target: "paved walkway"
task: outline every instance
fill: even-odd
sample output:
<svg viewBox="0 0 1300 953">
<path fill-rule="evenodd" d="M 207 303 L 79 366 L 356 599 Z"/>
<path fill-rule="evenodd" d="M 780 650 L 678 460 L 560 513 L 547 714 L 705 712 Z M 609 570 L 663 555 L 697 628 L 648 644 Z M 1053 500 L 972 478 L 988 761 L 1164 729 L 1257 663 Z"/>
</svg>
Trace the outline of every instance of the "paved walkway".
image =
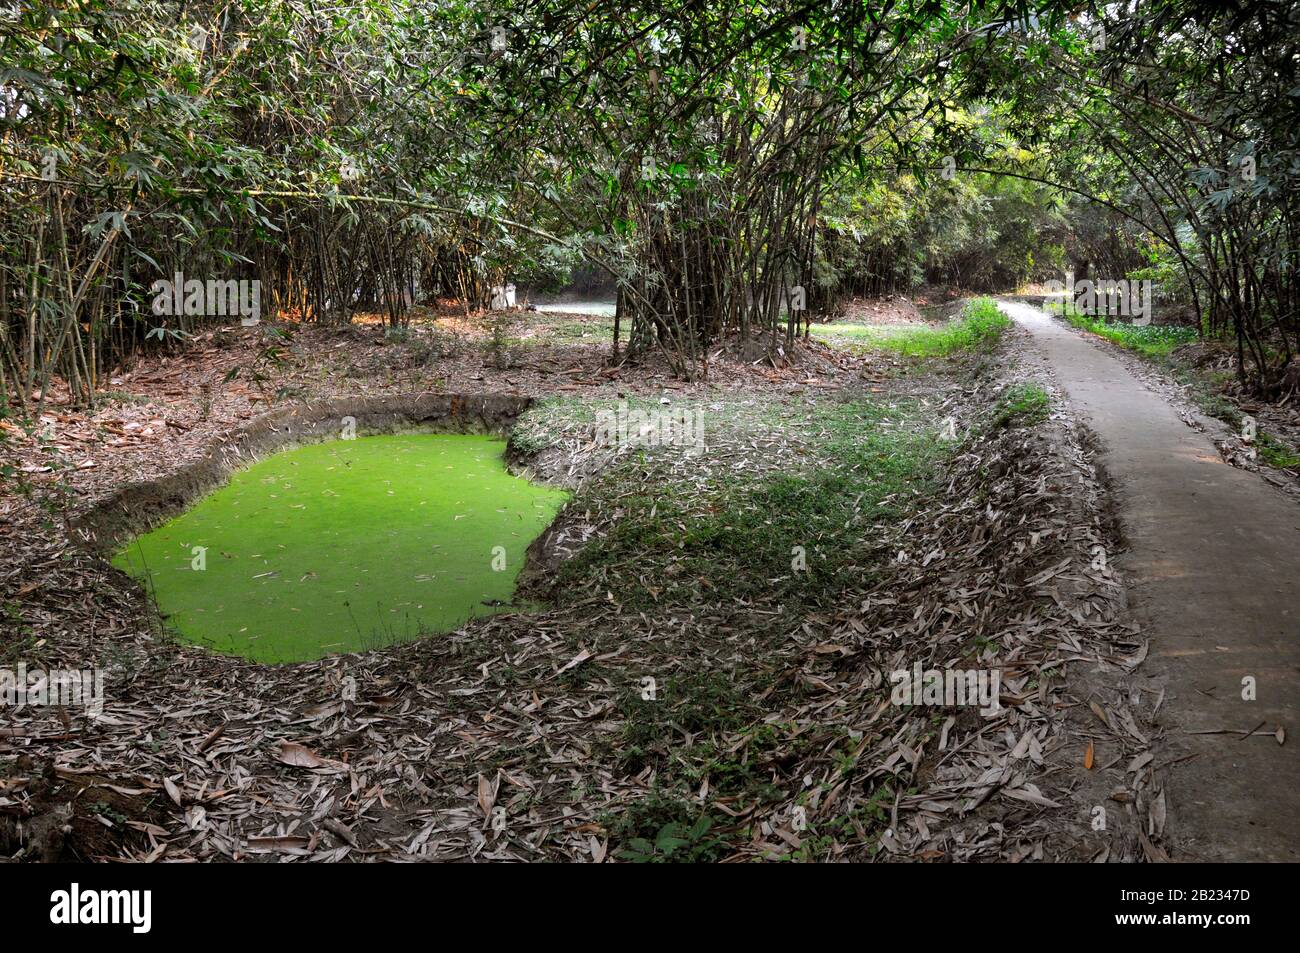
<svg viewBox="0 0 1300 953">
<path fill-rule="evenodd" d="M 1157 754 L 1157 764 L 1194 755 L 1167 770 L 1168 834 L 1177 860 L 1300 860 L 1300 583 L 1300 507 L 1255 475 L 1225 464 L 1208 436 L 1189 427 L 1163 398 L 1150 390 L 1102 345 L 1026 305 L 1001 302 L 1003 310 L 1029 332 L 1050 363 L 1067 398 L 1103 442 L 1103 462 L 1119 487 L 1119 511 L 1129 550 L 1117 561 L 1128 587 L 1130 602 L 1151 641 L 1149 657 L 1140 672 L 1162 681 L 1168 690 L 1159 715 L 1170 746 Z M 1257 701 L 1242 700 L 1242 679 L 1249 674 L 1257 681 Z M 1259 736 L 1187 733 L 1223 728 L 1246 732 L 1261 724 Z M 1279 724 L 1290 736 L 1283 747 L 1272 737 Z"/>
</svg>

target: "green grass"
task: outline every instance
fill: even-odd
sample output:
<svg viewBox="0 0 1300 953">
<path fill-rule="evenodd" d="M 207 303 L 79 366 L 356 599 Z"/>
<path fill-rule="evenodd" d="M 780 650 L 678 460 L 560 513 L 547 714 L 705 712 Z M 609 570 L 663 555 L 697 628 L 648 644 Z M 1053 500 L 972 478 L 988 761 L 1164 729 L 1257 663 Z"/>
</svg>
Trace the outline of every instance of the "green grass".
<svg viewBox="0 0 1300 953">
<path fill-rule="evenodd" d="M 1066 302 L 1052 302 L 1045 306 L 1051 313 L 1062 314 L 1072 326 L 1100 336 L 1120 346 L 1149 358 L 1166 358 L 1175 348 L 1198 339 L 1197 330 L 1193 327 L 1178 325 L 1149 325 L 1141 326 L 1122 322 L 1109 323 L 1102 317 L 1078 313 Z"/>
<path fill-rule="evenodd" d="M 826 604 L 846 583 L 861 582 L 873 561 L 871 523 L 903 513 L 908 496 L 923 491 L 947 448 L 915 406 L 861 400 L 843 403 L 827 401 L 816 406 L 805 426 L 814 432 L 813 458 L 805 469 L 749 479 L 729 472 L 725 481 L 687 499 L 675 494 L 636 495 L 619 499 L 624 514 L 605 538 L 588 546 L 560 569 L 560 586 L 578 592 L 584 579 L 626 565 L 656 566 L 656 572 L 631 574 L 618 597 L 624 605 L 648 607 L 669 599 L 687 605 L 701 598 L 716 598 L 713 587 L 724 586 L 728 599 L 763 596 L 783 599 L 788 608 Z M 794 547 L 802 547 L 805 565 L 796 568 Z"/>
<path fill-rule="evenodd" d="M 909 358 L 928 358 L 945 357 L 958 352 L 986 349 L 994 345 L 1011 323 L 990 298 L 979 298 L 968 302 L 960 318 L 941 326 L 882 326 L 847 324 L 814 325 L 811 333 L 829 342 L 854 347 L 860 350 L 892 353 Z"/>
<path fill-rule="evenodd" d="M 1271 466 L 1280 469 L 1287 469 L 1300 468 L 1300 454 L 1278 439 L 1261 431 L 1257 436 L 1257 444 L 1259 456 Z"/>
<path fill-rule="evenodd" d="M 506 326 L 503 330 L 494 330 L 494 337 L 484 343 L 500 347 L 518 347 L 522 348 L 559 345 L 592 344 L 609 344 L 613 338 L 613 319 L 599 316 L 564 320 L 555 315 L 544 315 L 540 321 L 535 317 L 504 322 Z M 630 339 L 630 322 L 624 321 L 620 327 L 620 342 L 627 343 Z M 557 319 L 548 322 L 548 318 Z"/>
<path fill-rule="evenodd" d="M 654 699 L 643 697 L 643 686 L 638 682 L 629 686 L 620 699 L 619 708 L 625 718 L 623 729 L 610 751 L 626 770 L 636 774 L 648 763 L 666 754 L 682 731 L 705 738 L 717 731 L 737 731 L 763 716 L 763 710 L 752 701 L 757 692 L 754 685 L 738 685 L 727 672 L 713 670 L 688 670 L 657 679 Z"/>
<path fill-rule="evenodd" d="M 547 325 L 538 325 L 535 330 L 535 336 L 529 339 L 530 343 L 609 343 L 613 337 L 613 318 L 594 317 L 587 320 L 569 320 Z M 630 322 L 624 321 L 620 328 L 620 341 L 627 342 L 630 338 Z"/>
<path fill-rule="evenodd" d="M 1020 425 L 1028 426 L 1045 421 L 1050 413 L 1050 397 L 1042 388 L 1034 384 L 1019 384 L 1009 388 L 1000 400 L 995 412 L 992 423 L 993 427 Z"/>
<path fill-rule="evenodd" d="M 276 454 L 245 469 L 184 514 L 130 543 L 112 562 L 144 582 L 180 639 L 264 662 L 303 661 L 338 652 L 351 652 L 457 628 L 470 618 L 490 614 L 510 602 L 527 547 L 551 521 L 566 498 L 562 491 L 534 485 L 507 472 L 503 462 L 504 441 L 483 435 L 407 434 L 366 437 L 306 446 Z M 192 566 L 193 547 L 207 547 L 201 572 Z"/>
</svg>

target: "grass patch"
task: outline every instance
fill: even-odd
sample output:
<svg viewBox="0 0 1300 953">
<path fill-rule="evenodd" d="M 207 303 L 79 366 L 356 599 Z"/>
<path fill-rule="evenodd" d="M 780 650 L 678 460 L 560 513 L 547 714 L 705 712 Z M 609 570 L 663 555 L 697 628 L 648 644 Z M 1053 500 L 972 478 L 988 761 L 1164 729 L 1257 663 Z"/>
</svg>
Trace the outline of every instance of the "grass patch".
<svg viewBox="0 0 1300 953">
<path fill-rule="evenodd" d="M 787 800 L 800 766 L 812 750 L 837 750 L 850 771 L 860 745 L 841 727 L 814 731 L 785 715 L 816 696 L 816 687 L 790 676 L 791 630 L 818 614 L 838 610 L 887 571 L 894 554 L 892 526 L 914 513 L 939 485 L 944 463 L 960 444 L 940 437 L 939 410 L 918 399 L 866 395 L 850 399 L 720 397 L 689 405 L 707 412 L 703 452 L 676 447 L 622 448 L 582 486 L 568 508 L 598 530 L 574 556 L 560 564 L 548 590 L 557 612 L 589 614 L 594 603 L 608 606 L 608 624 L 584 634 L 584 648 L 603 652 L 637 637 L 637 661 L 606 670 L 593 661 L 567 672 L 575 687 L 609 684 L 617 714 L 592 746 L 592 757 L 616 775 L 652 778 L 651 791 L 626 808 L 601 815 L 613 856 L 626 861 L 652 863 L 723 859 L 755 839 L 750 814 Z M 512 439 L 524 446 L 589 442 L 597 411 L 615 408 L 620 401 L 563 398 L 535 403 L 519 421 Z M 843 840 L 869 839 L 886 823 L 893 796 L 889 789 L 864 809 L 810 823 L 792 860 L 818 859 Z M 1035 394 L 1022 394 L 1007 403 L 1016 421 L 1035 412 Z M 627 401 L 629 407 L 651 410 L 661 406 L 655 398 Z M 677 619 L 684 620 L 688 637 L 676 636 Z M 627 635 L 629 629 L 654 633 L 653 639 Z"/>
<path fill-rule="evenodd" d="M 558 590 L 578 594 L 593 583 L 606 587 L 617 580 L 618 602 L 630 608 L 697 603 L 702 600 L 762 598 L 779 602 L 785 610 L 794 612 L 826 606 L 844 586 L 869 580 L 875 558 L 872 524 L 901 515 L 909 499 L 924 491 L 947 450 L 917 405 L 860 400 L 842 403 L 828 401 L 813 407 L 805 424 L 812 445 L 808 465 L 799 470 L 747 478 L 743 472 L 724 471 L 693 495 L 650 493 L 627 495 L 618 501 L 623 514 L 604 538 L 589 545 L 560 569 Z M 650 460 L 646 454 L 632 454 L 608 474 L 615 486 L 624 467 L 644 469 Z"/>
<path fill-rule="evenodd" d="M 627 770 L 635 773 L 670 750 L 676 736 L 685 734 L 707 737 L 738 730 L 763 714 L 752 702 L 754 686 L 739 687 L 726 672 L 715 671 L 688 671 L 670 677 L 656 685 L 653 697 L 646 697 L 645 685 L 637 684 L 624 693 L 620 706 L 627 717 L 613 752 Z"/>
<path fill-rule="evenodd" d="M 1050 413 L 1050 397 L 1042 388 L 1034 384 L 1019 384 L 1011 387 L 1005 392 L 999 402 L 992 421 L 992 427 L 1031 426 L 1047 420 Z"/>
<path fill-rule="evenodd" d="M 1152 359 L 1166 358 L 1176 347 L 1198 340 L 1197 328 L 1180 325 L 1150 325 L 1140 326 L 1129 323 L 1107 322 L 1104 317 L 1078 313 L 1069 302 L 1048 302 L 1044 307 L 1051 313 L 1062 315 L 1072 326 L 1100 336 L 1120 346 Z"/>
<path fill-rule="evenodd" d="M 610 343 L 613 339 L 613 318 L 594 317 L 588 320 L 569 320 L 548 324 L 535 325 L 533 337 L 528 339 L 527 343 L 543 344 L 550 343 Z M 630 339 L 630 322 L 624 320 L 620 328 L 620 341 L 626 344 Z"/>
<path fill-rule="evenodd" d="M 958 352 L 988 349 L 997 343 L 1001 335 L 1010 325 L 1010 321 L 997 307 L 993 300 L 985 297 L 969 301 L 959 319 L 937 327 L 919 326 L 882 326 L 843 324 L 813 325 L 813 334 L 832 343 L 845 345 L 868 351 L 893 353 L 904 357 L 917 358 L 945 357 Z"/>
<path fill-rule="evenodd" d="M 1288 445 L 1272 435 L 1261 432 L 1257 434 L 1256 441 L 1260 458 L 1272 467 L 1280 469 L 1289 469 L 1300 468 L 1300 455 Z"/>
</svg>

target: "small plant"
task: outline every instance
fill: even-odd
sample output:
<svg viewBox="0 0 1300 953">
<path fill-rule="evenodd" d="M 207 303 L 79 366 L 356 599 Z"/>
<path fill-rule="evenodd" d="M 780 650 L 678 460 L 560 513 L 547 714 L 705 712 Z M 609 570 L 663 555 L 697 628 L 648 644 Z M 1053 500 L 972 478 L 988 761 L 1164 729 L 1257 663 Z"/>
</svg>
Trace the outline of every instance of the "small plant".
<svg viewBox="0 0 1300 953">
<path fill-rule="evenodd" d="M 37 640 L 32 627 L 25 619 L 21 605 L 15 601 L 7 600 L 0 603 L 0 628 L 5 634 L 5 640 L 0 645 L 0 664 L 9 664 L 29 656 Z"/>
<path fill-rule="evenodd" d="M 652 836 L 636 836 L 627 841 L 627 845 L 616 852 L 616 856 L 632 863 L 711 862 L 721 859 L 725 846 L 723 842 L 711 835 L 712 819 L 705 813 L 691 823 L 679 820 L 672 820 L 659 826 Z M 659 808 L 660 802 L 656 801 L 650 808 L 653 812 Z"/>
<path fill-rule="evenodd" d="M 127 816 L 121 812 L 115 809 L 107 802 L 103 801 L 99 801 L 90 805 L 89 812 L 93 815 L 104 818 L 114 823 L 119 826 L 125 825 L 128 820 Z"/>
<path fill-rule="evenodd" d="M 762 715 L 749 700 L 753 693 L 736 684 L 727 673 L 716 671 L 690 671 L 669 677 L 657 687 L 657 698 L 651 701 L 641 699 L 638 687 L 631 687 L 619 704 L 627 716 L 617 749 L 619 758 L 627 766 L 636 767 L 667 754 L 675 736 L 682 730 L 706 739 L 742 729 L 749 721 Z"/>
<path fill-rule="evenodd" d="M 263 325 L 262 338 L 265 344 L 258 353 L 251 366 L 242 368 L 238 365 L 231 368 L 222 379 L 222 384 L 227 383 L 241 376 L 241 372 L 246 372 L 248 378 L 257 388 L 263 399 L 267 399 L 267 386 L 270 382 L 272 375 L 282 375 L 287 365 L 287 358 L 284 348 L 292 343 L 293 335 L 287 330 Z M 286 389 L 282 388 L 277 392 L 277 396 L 283 395 Z"/>
</svg>

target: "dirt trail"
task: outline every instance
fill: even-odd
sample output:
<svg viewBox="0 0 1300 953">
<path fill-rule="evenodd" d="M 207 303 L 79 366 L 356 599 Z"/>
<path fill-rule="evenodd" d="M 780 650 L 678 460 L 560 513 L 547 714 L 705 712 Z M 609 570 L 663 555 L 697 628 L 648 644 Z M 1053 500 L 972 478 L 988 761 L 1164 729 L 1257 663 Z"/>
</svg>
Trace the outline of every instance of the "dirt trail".
<svg viewBox="0 0 1300 953">
<path fill-rule="evenodd" d="M 1065 395 L 1101 439 L 1104 463 L 1118 487 L 1121 522 L 1129 549 L 1117 561 L 1128 585 L 1130 602 L 1151 641 L 1149 659 L 1141 670 L 1166 692 L 1157 717 L 1165 730 L 1165 744 L 1155 762 L 1168 768 L 1169 835 L 1177 860 L 1300 860 L 1300 759 L 1297 755 L 1297 703 L 1300 698 L 1300 508 L 1251 473 L 1225 464 L 1209 437 L 1190 428 L 1169 405 L 1098 344 L 1025 305 L 1001 301 L 1002 309 L 1030 333 L 1050 364 Z M 1256 679 L 1258 701 L 1242 700 L 1244 677 Z M 1282 747 L 1272 735 L 1281 725 L 1291 736 Z M 1194 734 L 1227 728 L 1235 733 Z"/>
</svg>

